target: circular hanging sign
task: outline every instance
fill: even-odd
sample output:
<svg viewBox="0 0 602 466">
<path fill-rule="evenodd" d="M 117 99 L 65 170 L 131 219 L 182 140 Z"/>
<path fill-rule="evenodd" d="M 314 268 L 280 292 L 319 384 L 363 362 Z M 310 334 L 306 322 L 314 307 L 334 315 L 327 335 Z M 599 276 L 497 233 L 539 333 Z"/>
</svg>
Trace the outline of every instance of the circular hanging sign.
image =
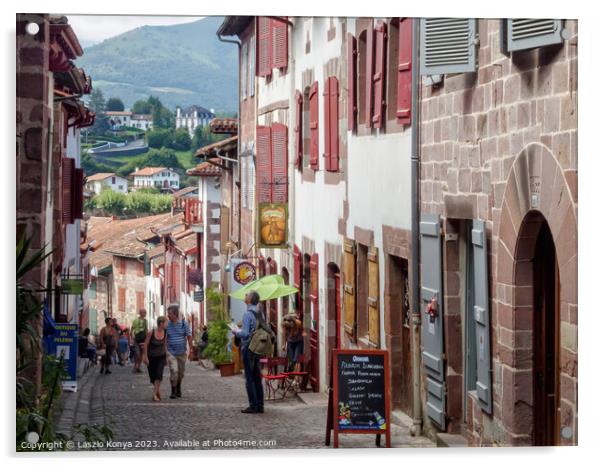
<svg viewBox="0 0 602 466">
<path fill-rule="evenodd" d="M 235 281 L 243 285 L 245 285 L 252 281 L 256 278 L 256 272 L 255 268 L 253 264 L 249 262 L 241 262 L 235 266 L 233 273 Z"/>
</svg>

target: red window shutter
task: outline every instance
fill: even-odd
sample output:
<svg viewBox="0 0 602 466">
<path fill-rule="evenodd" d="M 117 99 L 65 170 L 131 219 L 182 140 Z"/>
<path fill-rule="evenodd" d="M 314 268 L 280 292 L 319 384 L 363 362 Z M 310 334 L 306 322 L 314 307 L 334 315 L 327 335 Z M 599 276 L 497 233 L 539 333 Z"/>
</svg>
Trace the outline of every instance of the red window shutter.
<svg viewBox="0 0 602 466">
<path fill-rule="evenodd" d="M 288 65 L 288 25 L 286 17 L 280 19 L 282 20 L 271 18 L 272 46 L 272 67 L 281 68 L 286 68 Z"/>
<path fill-rule="evenodd" d="M 401 18 L 399 26 L 399 47 L 398 70 L 397 107 L 396 113 L 399 124 L 407 125 L 411 124 L 412 72 L 411 68 L 412 64 L 412 18 Z"/>
<path fill-rule="evenodd" d="M 365 79 L 366 90 L 365 94 L 366 100 L 365 104 L 366 108 L 366 122 L 367 127 L 372 127 L 373 105 L 373 80 L 372 78 L 374 74 L 374 37 L 373 20 L 371 20 L 366 32 L 366 81 Z"/>
<path fill-rule="evenodd" d="M 265 258 L 261 256 L 259 257 L 258 268 L 258 277 L 262 277 L 266 275 Z"/>
<path fill-rule="evenodd" d="M 180 290 L 180 270 L 179 263 L 175 262 L 173 267 L 174 281 L 173 280 L 174 286 L 174 295 L 177 300 L 179 298 Z"/>
<path fill-rule="evenodd" d="M 272 44 L 271 23 L 270 18 L 260 16 L 256 18 L 256 75 L 265 77 L 271 75 L 272 63 Z"/>
<path fill-rule="evenodd" d="M 125 312 L 126 308 L 126 289 L 120 287 L 118 290 L 118 310 L 122 312 Z"/>
<path fill-rule="evenodd" d="M 347 81 L 348 125 L 348 130 L 352 131 L 355 129 L 357 116 L 357 95 L 356 91 L 357 73 L 357 39 L 350 33 L 348 33 L 347 42 L 347 62 L 348 66 L 347 73 Z"/>
<path fill-rule="evenodd" d="M 144 292 L 138 291 L 136 293 L 136 311 L 140 311 L 139 310 L 144 308 Z"/>
<path fill-rule="evenodd" d="M 372 120 L 374 128 L 382 128 L 383 110 L 385 101 L 384 96 L 385 67 L 387 27 L 386 23 L 379 22 L 375 32 L 375 49 L 374 64 L 373 87 L 374 91 L 373 102 L 373 116 Z"/>
<path fill-rule="evenodd" d="M 338 108 L 339 86 L 338 79 L 333 76 L 329 78 L 329 92 L 328 96 L 329 116 L 330 122 L 329 126 L 330 160 L 326 168 L 331 171 L 338 171 L 339 165 L 339 115 Z"/>
<path fill-rule="evenodd" d="M 331 81 L 329 77 L 325 79 L 324 85 L 323 98 L 324 118 L 324 151 L 325 169 L 330 171 L 331 151 L 331 141 L 330 139 L 331 135 L 330 124 L 331 126 L 330 109 L 330 85 Z"/>
<path fill-rule="evenodd" d="M 272 190 L 271 186 L 272 178 L 272 165 L 271 128 L 266 126 L 257 126 L 256 130 L 257 146 L 257 166 L 256 170 L 257 190 L 257 199 L 259 203 L 271 202 L 271 194 Z"/>
<path fill-rule="evenodd" d="M 310 298 L 313 303 L 314 311 L 312 317 L 315 321 L 315 327 L 311 327 L 317 329 L 319 328 L 319 278 L 318 257 L 318 253 L 311 254 L 310 263 Z"/>
<path fill-rule="evenodd" d="M 271 128 L 272 146 L 272 163 L 271 196 L 272 202 L 280 202 L 284 203 L 288 201 L 288 162 L 287 158 L 288 138 L 288 127 L 279 123 L 274 123 Z"/>
<path fill-rule="evenodd" d="M 62 218 L 63 224 L 73 223 L 74 218 L 73 201 L 73 183 L 75 164 L 75 160 L 71 158 L 63 158 L 62 163 Z"/>
<path fill-rule="evenodd" d="M 310 165 L 313 170 L 319 170 L 319 118 L 318 95 L 318 83 L 316 80 L 310 88 L 309 98 L 310 116 Z"/>
<path fill-rule="evenodd" d="M 296 155 L 295 164 L 298 169 L 302 169 L 303 152 L 302 139 L 303 136 L 302 131 L 302 119 L 303 101 L 303 97 L 300 91 L 296 91 L 295 97 L 296 101 L 295 121 L 295 125 L 294 129 L 295 133 L 295 153 Z"/>
<path fill-rule="evenodd" d="M 83 219 L 83 198 L 84 178 L 84 174 L 83 169 L 74 169 L 73 194 L 73 213 L 75 219 Z"/>
</svg>

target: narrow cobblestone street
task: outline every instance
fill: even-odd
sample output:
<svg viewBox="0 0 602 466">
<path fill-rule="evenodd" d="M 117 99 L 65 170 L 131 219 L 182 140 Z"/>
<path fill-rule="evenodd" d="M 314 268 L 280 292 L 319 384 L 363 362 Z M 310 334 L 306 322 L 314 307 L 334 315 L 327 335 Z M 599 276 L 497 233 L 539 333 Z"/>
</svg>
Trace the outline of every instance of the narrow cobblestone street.
<svg viewBox="0 0 602 466">
<path fill-rule="evenodd" d="M 326 396 L 322 401 L 306 404 L 298 397 L 289 396 L 283 401 L 267 401 L 264 415 L 244 415 L 239 410 L 247 405 L 243 375 L 221 378 L 217 370 L 205 369 L 195 363 L 188 362 L 183 387 L 182 399 L 169 400 L 169 374 L 166 368 L 162 388 L 162 402 L 153 402 L 146 371 L 142 374 L 132 374 L 130 365 L 124 367 L 113 366 L 110 376 L 100 375 L 97 368 L 90 369 L 85 383 L 92 386 L 88 400 L 83 393 L 77 404 L 90 404 L 90 424 L 102 425 L 103 420 L 113 429 L 115 446 L 106 450 L 126 449 L 131 450 L 154 449 L 210 449 L 251 448 L 271 449 L 302 448 L 325 448 L 324 441 L 326 418 Z M 392 431 L 392 447 L 433 447 L 434 443 L 423 437 L 411 437 L 407 428 L 394 425 Z M 374 437 L 369 435 L 341 435 L 340 447 L 374 447 Z M 251 444 L 233 445 L 227 442 L 256 441 L 255 447 Z M 76 394 L 66 393 L 62 396 L 67 400 Z"/>
</svg>

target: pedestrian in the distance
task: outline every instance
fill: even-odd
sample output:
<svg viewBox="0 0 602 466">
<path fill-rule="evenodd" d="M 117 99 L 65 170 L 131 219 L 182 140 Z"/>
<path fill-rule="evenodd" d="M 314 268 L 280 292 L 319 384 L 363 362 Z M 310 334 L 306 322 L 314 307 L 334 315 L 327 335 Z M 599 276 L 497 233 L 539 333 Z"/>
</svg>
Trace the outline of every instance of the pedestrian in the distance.
<svg viewBox="0 0 602 466">
<path fill-rule="evenodd" d="M 113 326 L 113 319 L 109 318 L 105 318 L 105 327 L 102 328 L 99 335 L 99 346 L 105 350 L 105 353 L 101 360 L 101 365 L 100 374 L 104 373 L 106 375 L 112 373 L 109 369 L 112 362 L 113 353 L 114 353 L 117 346 L 118 339 L 118 335 Z"/>
<path fill-rule="evenodd" d="M 288 362 L 287 371 L 294 371 L 301 354 L 303 354 L 305 332 L 301 321 L 295 311 L 292 311 L 282 318 L 282 324 L 284 332 L 284 343 L 281 350 L 286 351 Z"/>
<path fill-rule="evenodd" d="M 179 317 L 179 304 L 171 304 L 168 308 L 168 317 L 169 321 L 166 329 L 167 335 L 167 361 L 170 371 L 171 392 L 170 399 L 182 397 L 181 386 L 184 375 L 188 351 L 193 352 L 192 332 L 190 327 L 186 320 Z"/>
<path fill-rule="evenodd" d="M 264 395 L 259 366 L 259 357 L 252 352 L 249 348 L 251 337 L 257 326 L 257 313 L 261 312 L 258 308 L 260 297 L 256 291 L 251 291 L 245 295 L 244 301 L 247 306 L 247 310 L 243 316 L 242 328 L 231 331 L 240 338 L 241 344 L 241 349 L 244 371 L 247 395 L 248 396 L 249 406 L 241 411 L 243 413 L 264 413 Z"/>
<path fill-rule="evenodd" d="M 129 335 L 127 329 L 121 332 L 118 343 L 118 348 L 119 366 L 123 366 L 127 363 L 129 355 Z"/>
<path fill-rule="evenodd" d="M 133 348 L 134 365 L 133 372 L 137 373 L 141 373 L 140 365 L 141 365 L 143 353 L 143 347 L 146 341 L 148 325 L 146 317 L 146 310 L 143 308 L 139 310 L 139 316 L 132 322 L 130 334 L 131 336 L 131 341 Z"/>
<path fill-rule="evenodd" d="M 154 392 L 153 401 L 161 401 L 160 389 L 166 362 L 167 344 L 167 337 L 166 333 L 167 319 L 163 316 L 157 317 L 157 325 L 155 329 L 147 333 L 143 348 L 143 361 L 147 366 L 151 384 L 154 386 Z"/>
</svg>

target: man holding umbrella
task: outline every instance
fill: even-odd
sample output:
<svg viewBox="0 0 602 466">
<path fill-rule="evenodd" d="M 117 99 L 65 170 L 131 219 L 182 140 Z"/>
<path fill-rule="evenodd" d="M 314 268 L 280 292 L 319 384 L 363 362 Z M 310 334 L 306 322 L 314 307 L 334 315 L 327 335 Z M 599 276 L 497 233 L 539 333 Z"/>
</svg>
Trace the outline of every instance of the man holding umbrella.
<svg viewBox="0 0 602 466">
<path fill-rule="evenodd" d="M 257 291 L 249 291 L 245 296 L 244 301 L 247 306 L 247 310 L 243 316 L 242 329 L 233 330 L 231 331 L 241 339 L 241 350 L 243 362 L 247 393 L 249 401 L 249 406 L 241 411 L 243 413 L 264 413 L 264 396 L 259 365 L 259 357 L 249 350 L 249 346 L 252 335 L 258 324 L 258 307 L 260 296 Z"/>
</svg>

